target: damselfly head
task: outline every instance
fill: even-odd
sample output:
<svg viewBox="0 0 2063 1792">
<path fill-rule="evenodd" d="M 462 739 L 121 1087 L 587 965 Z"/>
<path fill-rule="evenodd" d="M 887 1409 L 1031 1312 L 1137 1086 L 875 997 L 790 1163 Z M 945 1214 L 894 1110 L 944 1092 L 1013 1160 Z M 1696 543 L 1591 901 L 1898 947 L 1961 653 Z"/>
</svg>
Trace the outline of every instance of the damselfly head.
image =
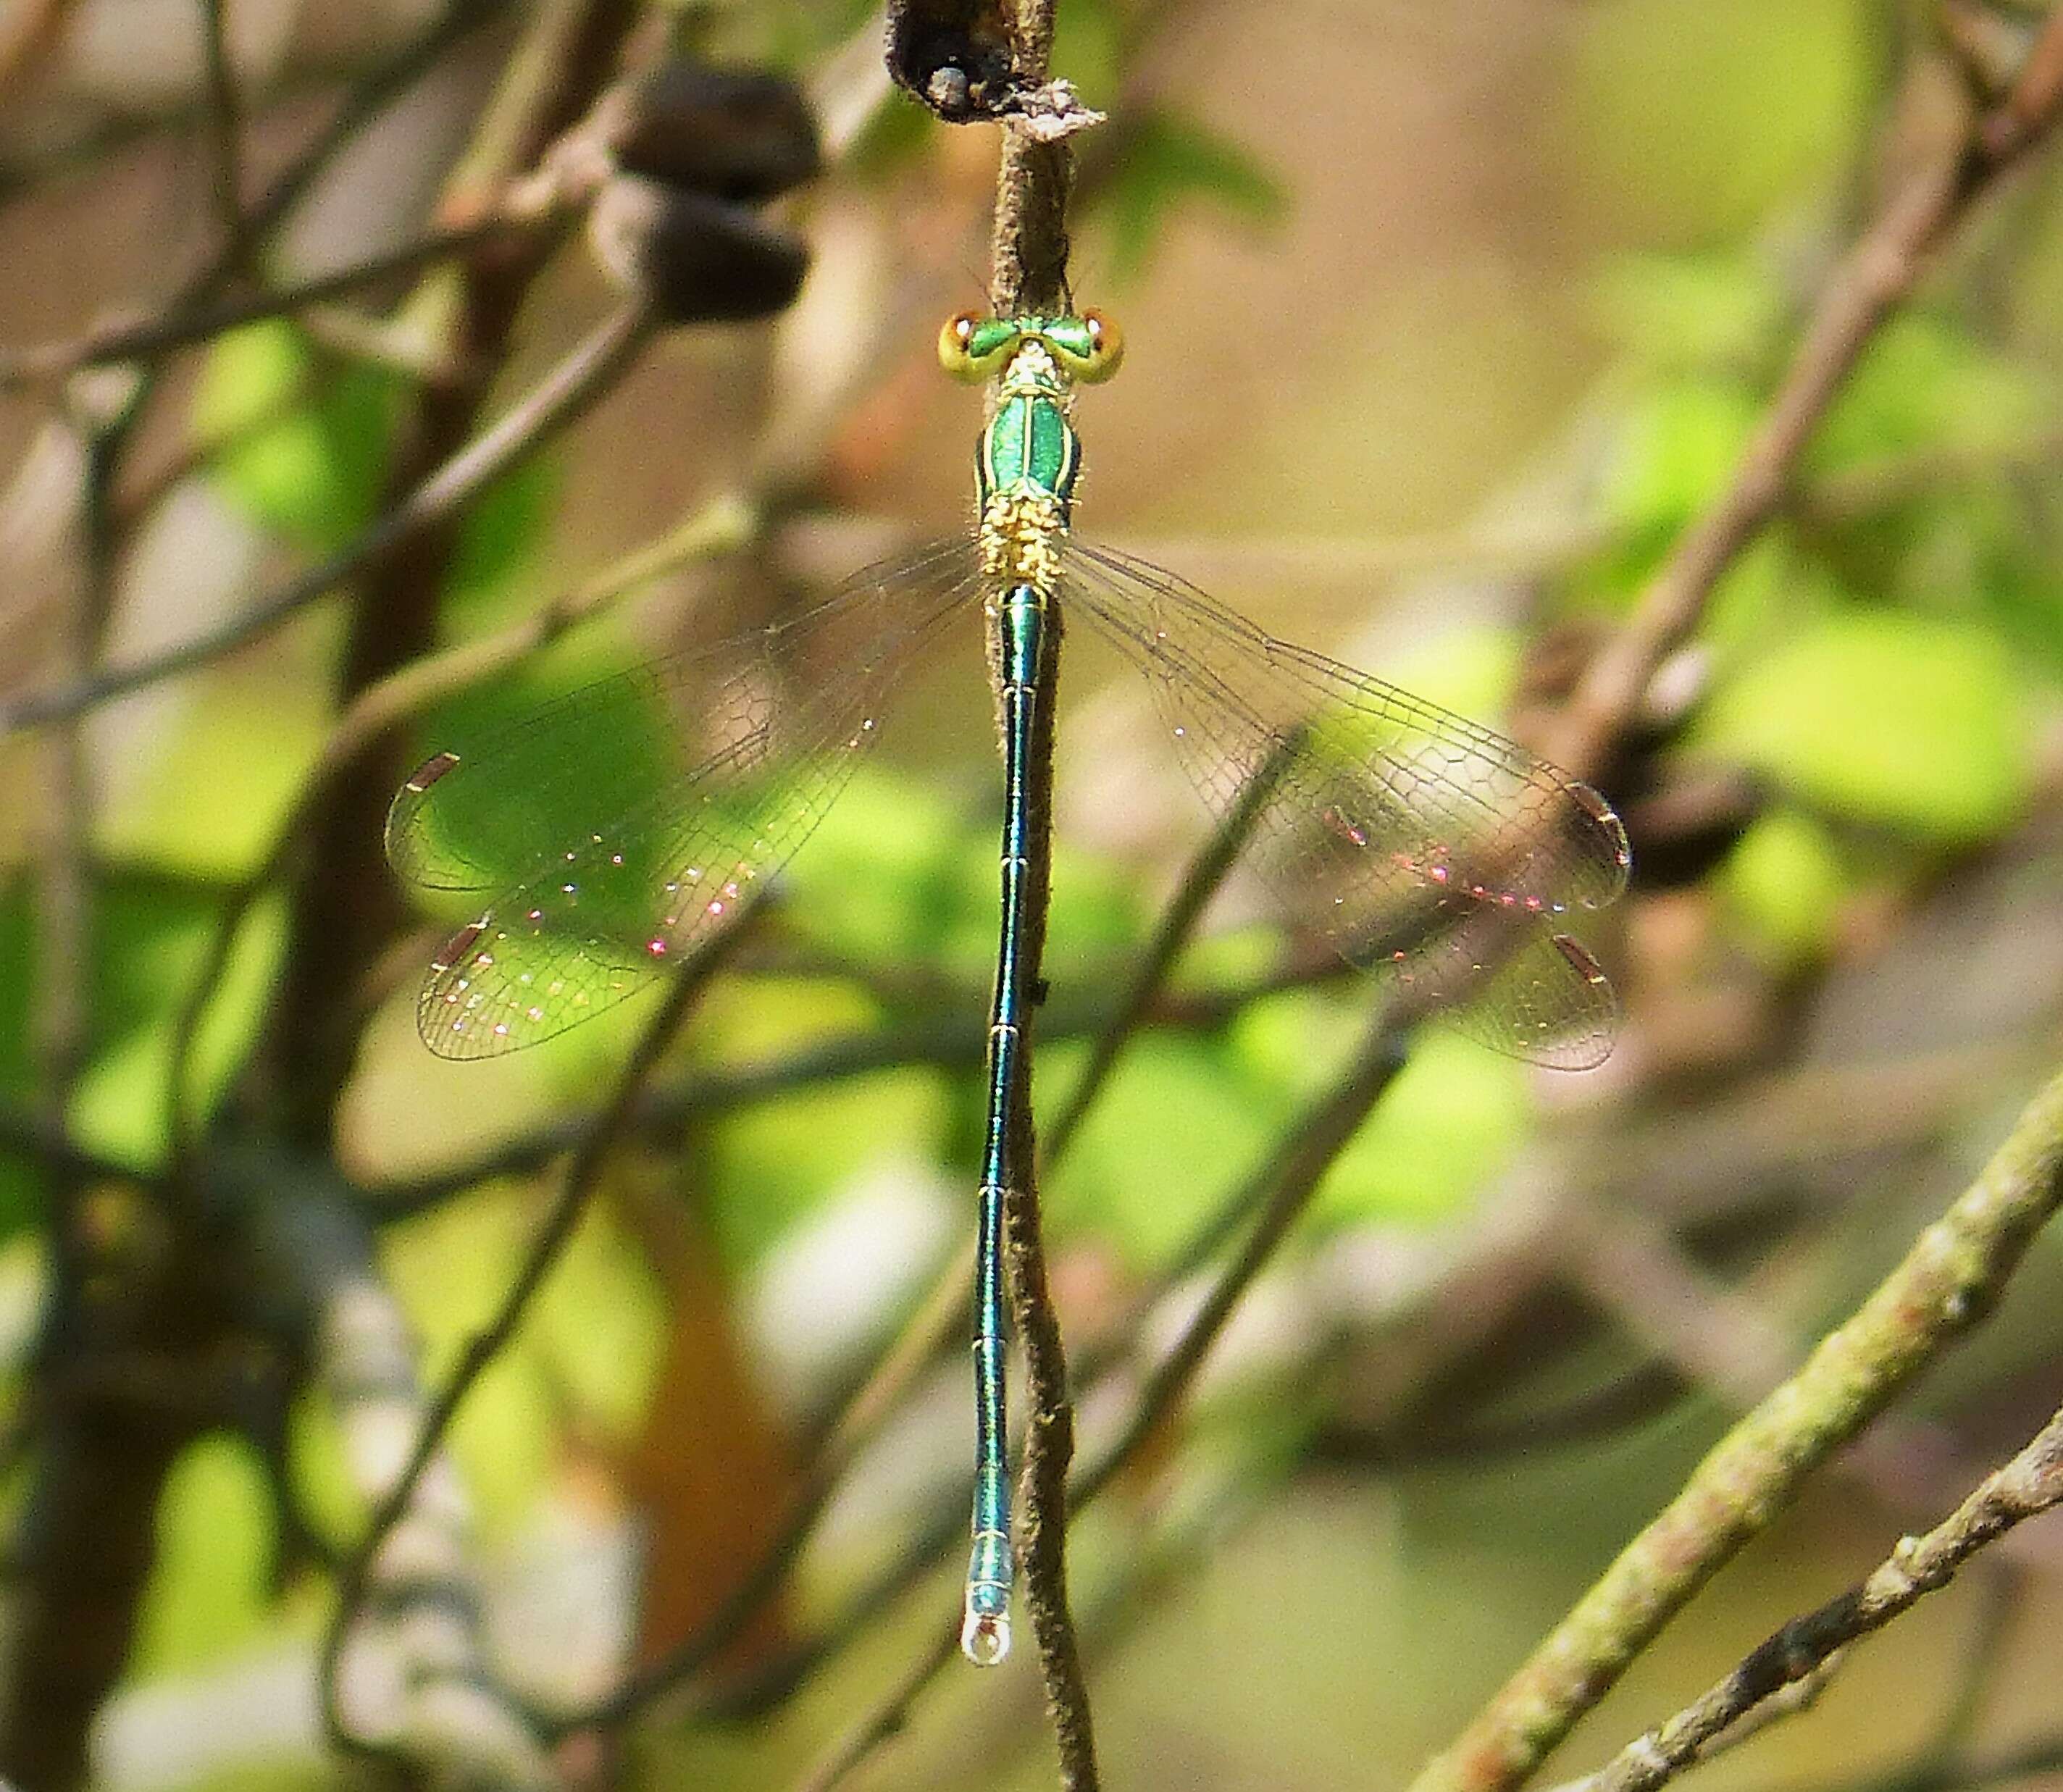
<svg viewBox="0 0 2063 1792">
<path fill-rule="evenodd" d="M 950 376 L 965 383 L 978 384 L 1002 372 L 1021 344 L 1036 341 L 1050 354 L 1053 363 L 1068 380 L 1089 384 L 1108 379 L 1116 370 L 1123 357 L 1123 337 L 1114 321 L 1093 310 L 1067 317 L 1000 319 L 963 311 L 949 319 L 939 333 L 939 352 L 941 364 Z"/>
</svg>

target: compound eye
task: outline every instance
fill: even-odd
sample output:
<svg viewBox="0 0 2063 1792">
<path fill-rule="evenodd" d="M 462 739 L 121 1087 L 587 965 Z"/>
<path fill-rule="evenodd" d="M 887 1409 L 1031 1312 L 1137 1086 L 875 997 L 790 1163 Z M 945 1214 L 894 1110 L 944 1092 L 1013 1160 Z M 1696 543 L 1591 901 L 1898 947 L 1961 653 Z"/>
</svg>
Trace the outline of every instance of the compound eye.
<svg viewBox="0 0 2063 1792">
<path fill-rule="evenodd" d="M 1095 377 L 1105 379 L 1115 372 L 1122 361 L 1124 347 L 1123 334 L 1115 320 L 1093 309 L 1084 315 L 1094 349 L 1094 356 L 1099 372 Z"/>
<path fill-rule="evenodd" d="M 1123 358 L 1123 335 L 1114 321 L 1098 311 L 1085 311 L 1065 329 L 1049 332 L 1048 340 L 1069 374 L 1078 381 L 1092 384 L 1108 379 L 1117 369 Z"/>
<path fill-rule="evenodd" d="M 949 376 L 964 383 L 977 383 L 990 376 L 1000 367 L 1018 341 L 1019 331 L 1012 325 L 971 311 L 963 311 L 949 319 L 940 331 L 938 347 L 940 364 Z"/>
</svg>

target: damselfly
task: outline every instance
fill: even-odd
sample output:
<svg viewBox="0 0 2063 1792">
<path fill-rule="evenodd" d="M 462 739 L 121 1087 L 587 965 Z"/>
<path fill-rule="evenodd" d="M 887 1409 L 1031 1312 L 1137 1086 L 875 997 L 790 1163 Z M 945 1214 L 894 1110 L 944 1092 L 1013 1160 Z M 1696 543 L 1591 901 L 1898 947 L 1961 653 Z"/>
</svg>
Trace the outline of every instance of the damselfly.
<svg viewBox="0 0 2063 1792">
<path fill-rule="evenodd" d="M 1250 856 L 1290 909 L 1354 965 L 1385 970 L 1461 1031 L 1501 1051 L 1560 1067 L 1589 1067 L 1609 1051 L 1617 1011 L 1607 978 L 1556 918 L 1610 902 L 1624 887 L 1631 859 L 1621 823 L 1599 794 L 1497 733 L 1317 654 L 1277 641 L 1174 576 L 1070 532 L 1080 447 L 1072 422 L 1075 387 L 1112 374 L 1122 351 L 1112 323 L 1091 311 L 1074 317 L 951 319 L 939 341 L 947 372 L 995 386 L 977 453 L 978 530 L 866 569 L 814 608 L 783 621 L 575 691 L 464 757 L 439 752 L 412 776 L 391 809 L 387 850 L 399 871 L 424 886 L 493 893 L 436 957 L 417 1004 L 422 1038 L 446 1058 L 483 1058 L 547 1039 L 650 984 L 718 934 L 814 827 L 871 743 L 895 688 L 957 617 L 982 613 L 999 703 L 1005 773 L 1001 933 L 990 1024 L 975 1296 L 976 1481 L 963 1646 L 979 1662 L 1007 1653 L 1012 1556 L 1004 1425 L 1003 1199 L 1019 1174 L 1009 1119 L 1025 1063 L 1023 1027 L 1034 993 L 1028 954 L 1029 767 L 1050 716 L 1059 616 L 1083 621 L 1145 675 L 1160 721 L 1206 802 L 1221 814 L 1249 806 Z M 633 789 L 596 773 L 582 737 L 658 731 L 664 769 Z M 562 837 L 568 802 L 595 805 L 573 838 Z"/>
</svg>

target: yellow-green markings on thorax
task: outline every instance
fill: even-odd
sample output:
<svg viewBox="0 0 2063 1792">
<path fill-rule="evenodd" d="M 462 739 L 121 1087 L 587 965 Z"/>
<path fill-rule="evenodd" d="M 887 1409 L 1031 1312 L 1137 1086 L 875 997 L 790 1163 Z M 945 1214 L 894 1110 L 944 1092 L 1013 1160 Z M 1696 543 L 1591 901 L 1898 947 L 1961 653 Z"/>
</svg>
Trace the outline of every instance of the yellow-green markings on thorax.
<svg viewBox="0 0 2063 1792">
<path fill-rule="evenodd" d="M 976 448 L 980 541 L 984 570 L 1000 584 L 1029 584 L 1044 593 L 1053 588 L 1057 540 L 1069 525 L 1073 489 L 1080 467 L 1080 443 L 1071 421 L 1074 385 L 1106 380 L 1116 368 L 1123 348 L 1114 325 L 1093 311 L 1078 316 L 1000 319 L 963 314 L 949 321 L 940 335 L 940 357 L 948 372 L 970 383 L 995 378 L 997 383 L 990 416 Z"/>
</svg>

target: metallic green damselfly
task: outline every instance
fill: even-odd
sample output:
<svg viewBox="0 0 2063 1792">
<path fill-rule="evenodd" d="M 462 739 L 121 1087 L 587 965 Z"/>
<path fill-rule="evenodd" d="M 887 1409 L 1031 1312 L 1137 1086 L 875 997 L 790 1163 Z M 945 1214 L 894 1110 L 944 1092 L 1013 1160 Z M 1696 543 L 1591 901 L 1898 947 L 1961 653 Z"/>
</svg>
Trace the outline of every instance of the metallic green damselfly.
<svg viewBox="0 0 2063 1792">
<path fill-rule="evenodd" d="M 1249 854 L 1293 912 L 1356 966 L 1390 972 L 1422 1007 L 1498 1051 L 1565 1068 L 1594 1066 L 1609 1051 L 1617 1013 L 1609 981 L 1555 918 L 1610 902 L 1624 887 L 1631 862 L 1623 826 L 1601 796 L 1500 735 L 1319 655 L 1277 641 L 1178 578 L 1071 532 L 1080 446 L 1072 422 L 1075 388 L 1113 373 L 1122 350 L 1109 321 L 1088 311 L 1074 317 L 951 319 L 939 341 L 948 372 L 995 386 L 977 452 L 978 530 L 871 567 L 791 619 L 578 689 L 468 753 L 432 755 L 396 796 L 387 826 L 389 857 L 405 877 L 428 887 L 495 893 L 436 956 L 417 1004 L 421 1036 L 440 1056 L 484 1058 L 548 1039 L 648 986 L 716 935 L 810 834 L 873 739 L 894 691 L 955 620 L 979 609 L 986 621 L 1005 760 L 1001 933 L 990 1020 L 975 1302 L 976 1481 L 963 1643 L 971 1659 L 990 1663 L 1007 1653 L 1012 1559 L 1004 1408 L 1003 1196 L 1019 1175 L 1009 1115 L 1027 1071 L 1023 1031 L 1034 994 L 1028 959 L 1031 757 L 1049 723 L 1060 614 L 1084 621 L 1146 676 L 1159 717 L 1205 802 L 1223 815 L 1253 794 Z M 664 773 L 613 796 L 578 743 L 662 718 Z M 567 805 L 594 804 L 579 834 L 564 838 Z"/>
</svg>

